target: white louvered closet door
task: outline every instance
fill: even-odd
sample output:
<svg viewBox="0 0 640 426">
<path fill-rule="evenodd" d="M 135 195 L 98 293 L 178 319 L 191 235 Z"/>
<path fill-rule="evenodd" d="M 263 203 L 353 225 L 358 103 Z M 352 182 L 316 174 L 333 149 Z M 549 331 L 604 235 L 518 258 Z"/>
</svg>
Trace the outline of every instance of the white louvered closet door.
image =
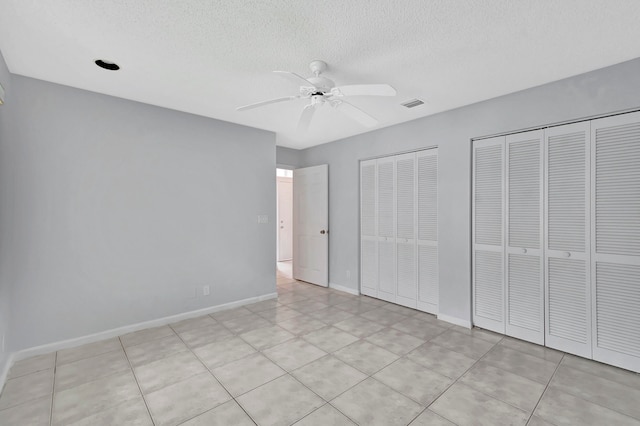
<svg viewBox="0 0 640 426">
<path fill-rule="evenodd" d="M 397 286 L 396 279 L 396 210 L 395 206 L 396 198 L 395 193 L 396 189 L 395 176 L 395 160 L 392 156 L 377 160 L 377 219 L 378 241 L 378 298 L 392 302 L 396 302 L 396 290 Z"/>
<path fill-rule="evenodd" d="M 416 153 L 417 176 L 417 221 L 418 225 L 417 240 L 418 293 L 417 308 L 433 314 L 437 314 L 439 297 L 438 278 L 438 148 L 427 150 Z"/>
<path fill-rule="evenodd" d="M 546 273 L 545 281 L 546 303 L 545 338 L 547 346 L 584 357 L 591 358 L 591 295 L 589 255 L 589 246 L 590 222 L 589 217 L 590 205 L 589 198 L 590 126 L 589 121 L 550 128 L 545 131 L 546 187 L 545 232 L 545 257 Z"/>
<path fill-rule="evenodd" d="M 396 303 L 416 309 L 417 293 L 416 248 L 416 207 L 415 203 L 416 193 L 416 153 L 409 153 L 395 156 L 396 180 L 396 252 L 397 284 Z"/>
<path fill-rule="evenodd" d="M 361 161 L 360 168 L 360 188 L 361 238 L 360 244 L 361 250 L 361 266 L 360 270 L 361 278 L 361 293 L 373 297 L 377 297 L 378 278 L 377 255 L 377 250 L 378 240 L 377 233 L 376 176 L 376 160 Z"/>
<path fill-rule="evenodd" d="M 542 145 L 543 130 L 538 130 L 506 136 L 506 304 L 506 334 L 521 339 L 544 345 L 544 290 L 542 248 L 543 186 L 542 180 L 543 172 Z"/>
<path fill-rule="evenodd" d="M 473 142 L 473 189 L 472 193 L 473 219 L 473 323 L 479 327 L 505 334 L 504 275 L 504 247 L 503 228 L 504 206 L 504 151 L 505 137 L 497 137 Z"/>
<path fill-rule="evenodd" d="M 593 359 L 640 372 L 640 113 L 633 113 L 591 121 L 592 153 L 592 199 L 591 210 L 593 219 L 592 226 L 592 293 L 596 299 L 593 305 Z"/>
</svg>

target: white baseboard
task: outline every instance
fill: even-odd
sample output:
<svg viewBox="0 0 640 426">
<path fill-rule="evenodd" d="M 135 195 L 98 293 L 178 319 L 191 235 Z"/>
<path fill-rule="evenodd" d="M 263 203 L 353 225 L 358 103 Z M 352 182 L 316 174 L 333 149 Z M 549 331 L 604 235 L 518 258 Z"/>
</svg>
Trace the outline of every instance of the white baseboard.
<svg viewBox="0 0 640 426">
<path fill-rule="evenodd" d="M 2 371 L 1 373 L 0 371 L 0 393 L 2 392 L 8 376 L 9 371 L 14 362 L 14 355 L 13 353 L 9 353 L 4 367 Z"/>
<path fill-rule="evenodd" d="M 463 320 L 458 318 L 442 314 L 438 314 L 437 317 L 440 320 L 456 325 L 464 327 L 470 329 L 472 328 L 472 325 L 470 321 Z"/>
<path fill-rule="evenodd" d="M 329 287 L 336 290 L 345 292 L 354 295 L 360 295 L 360 292 L 356 289 L 355 289 L 337 284 L 333 283 L 329 283 Z"/>
<path fill-rule="evenodd" d="M 12 363 L 27 358 L 69 348 L 80 346 L 88 343 L 92 343 L 143 329 L 161 326 L 187 319 L 262 301 L 277 298 L 277 293 L 270 293 L 265 295 L 259 296 L 187 312 L 161 318 L 125 326 L 96 333 L 76 338 L 51 343 L 35 347 L 25 349 L 14 353 L 10 357 L 6 368 L 7 372 Z M 0 380 L 0 387 L 5 382 Z"/>
</svg>

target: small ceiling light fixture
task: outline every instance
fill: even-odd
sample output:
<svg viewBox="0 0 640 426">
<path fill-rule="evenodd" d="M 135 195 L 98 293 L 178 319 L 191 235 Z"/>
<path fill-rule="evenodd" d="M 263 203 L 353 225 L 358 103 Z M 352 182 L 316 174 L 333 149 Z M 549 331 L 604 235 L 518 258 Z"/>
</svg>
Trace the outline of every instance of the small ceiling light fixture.
<svg viewBox="0 0 640 426">
<path fill-rule="evenodd" d="M 104 69 L 110 70 L 112 71 L 116 71 L 120 69 L 119 65 L 113 62 L 101 59 L 99 59 L 95 61 L 96 65 Z"/>
</svg>

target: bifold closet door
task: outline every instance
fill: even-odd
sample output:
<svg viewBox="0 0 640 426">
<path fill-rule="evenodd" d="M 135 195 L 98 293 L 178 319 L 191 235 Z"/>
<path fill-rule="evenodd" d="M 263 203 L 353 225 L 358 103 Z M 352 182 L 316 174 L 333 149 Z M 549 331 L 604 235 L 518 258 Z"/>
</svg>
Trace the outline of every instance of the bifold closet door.
<svg viewBox="0 0 640 426">
<path fill-rule="evenodd" d="M 592 293 L 595 298 L 592 311 L 593 321 L 593 359 L 640 372 L 640 113 L 632 113 L 591 121 L 592 154 L 591 183 L 592 202 L 591 206 L 592 220 Z"/>
<path fill-rule="evenodd" d="M 504 273 L 504 246 L 503 229 L 504 207 L 504 153 L 505 137 L 497 137 L 473 142 L 473 187 L 472 191 L 473 221 L 472 251 L 473 259 L 472 279 L 473 283 L 473 323 L 479 327 L 505 334 Z"/>
<path fill-rule="evenodd" d="M 438 277 L 438 148 L 427 150 L 416 153 L 417 178 L 417 240 L 418 292 L 417 309 L 434 314 L 438 314 L 438 302 L 439 298 Z"/>
<path fill-rule="evenodd" d="M 396 182 L 396 250 L 397 284 L 396 303 L 416 309 L 417 295 L 416 240 L 416 153 L 409 153 L 395 156 Z"/>
<path fill-rule="evenodd" d="M 543 231 L 542 227 L 543 207 L 543 162 L 542 151 L 543 131 L 539 130 L 510 135 L 506 137 L 506 302 L 506 324 L 505 331 L 507 335 L 539 344 L 544 344 L 544 292 L 542 246 Z"/>
<path fill-rule="evenodd" d="M 378 251 L 377 255 L 378 277 L 378 298 L 392 302 L 396 302 L 396 291 L 397 287 L 396 276 L 396 202 L 395 161 L 393 157 L 377 159 L 377 177 L 376 181 L 377 201 L 377 217 Z"/>
<path fill-rule="evenodd" d="M 590 187 L 589 183 L 590 145 L 590 122 L 584 122 L 550 128 L 545 131 L 546 185 L 545 233 L 545 251 L 546 277 L 545 281 L 546 303 L 545 338 L 547 346 L 591 359 L 591 299 L 589 254 L 590 214 Z"/>
<path fill-rule="evenodd" d="M 377 235 L 377 214 L 376 195 L 377 189 L 376 168 L 377 170 L 376 160 L 361 161 L 360 168 L 360 189 L 361 239 L 360 243 L 361 259 L 361 266 L 360 270 L 361 278 L 361 293 L 373 297 L 377 297 L 378 278 L 377 253 L 378 240 Z"/>
</svg>

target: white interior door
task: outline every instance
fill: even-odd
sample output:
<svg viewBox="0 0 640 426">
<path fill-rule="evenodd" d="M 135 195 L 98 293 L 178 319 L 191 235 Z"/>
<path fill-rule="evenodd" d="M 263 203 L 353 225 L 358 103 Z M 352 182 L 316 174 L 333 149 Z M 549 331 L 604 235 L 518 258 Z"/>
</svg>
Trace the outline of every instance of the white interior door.
<svg viewBox="0 0 640 426">
<path fill-rule="evenodd" d="M 504 271 L 504 243 L 503 230 L 505 181 L 504 176 L 504 151 L 505 137 L 503 136 L 473 142 L 473 183 L 472 198 L 473 214 L 472 218 L 473 226 L 472 240 L 473 258 L 472 280 L 473 284 L 473 321 L 476 326 L 500 333 L 505 334 Z"/>
<path fill-rule="evenodd" d="M 417 219 L 418 293 L 417 308 L 433 314 L 438 314 L 439 293 L 438 266 L 438 149 L 434 148 L 416 153 L 417 165 Z"/>
<path fill-rule="evenodd" d="M 360 224 L 361 228 L 360 232 L 361 238 L 360 244 L 361 260 L 360 274 L 361 280 L 361 293 L 373 297 L 378 297 L 377 289 L 378 285 L 377 245 L 378 241 L 377 232 L 377 201 L 376 192 L 377 160 L 371 160 L 362 161 L 360 165 L 360 207 L 361 219 Z"/>
<path fill-rule="evenodd" d="M 293 185 L 292 178 L 288 177 L 277 177 L 277 208 L 278 218 L 277 222 L 278 230 L 278 250 L 277 257 L 278 261 L 286 261 L 292 259 L 293 245 Z"/>
<path fill-rule="evenodd" d="M 592 217 L 592 292 L 596 302 L 592 305 L 593 326 L 593 359 L 640 372 L 640 152 L 640 112 L 595 120 L 591 124 L 592 150 L 591 187 L 592 201 L 591 207 Z"/>
<path fill-rule="evenodd" d="M 589 168 L 590 158 L 590 122 L 583 122 L 550 128 L 545 131 L 546 183 L 545 234 L 545 284 L 546 302 L 545 341 L 547 346 L 584 357 L 592 358 L 591 315 L 590 254 L 590 201 Z"/>
<path fill-rule="evenodd" d="M 543 162 L 542 151 L 543 130 L 538 130 L 510 135 L 506 136 L 506 297 L 506 334 L 518 338 L 540 344 L 544 344 L 544 289 L 542 247 L 543 229 L 542 225 L 543 209 Z"/>
<path fill-rule="evenodd" d="M 329 235 L 328 222 L 328 165 L 320 165 L 306 168 L 295 169 L 293 175 L 293 275 L 295 279 L 327 287 L 328 283 L 328 241 Z"/>
</svg>

